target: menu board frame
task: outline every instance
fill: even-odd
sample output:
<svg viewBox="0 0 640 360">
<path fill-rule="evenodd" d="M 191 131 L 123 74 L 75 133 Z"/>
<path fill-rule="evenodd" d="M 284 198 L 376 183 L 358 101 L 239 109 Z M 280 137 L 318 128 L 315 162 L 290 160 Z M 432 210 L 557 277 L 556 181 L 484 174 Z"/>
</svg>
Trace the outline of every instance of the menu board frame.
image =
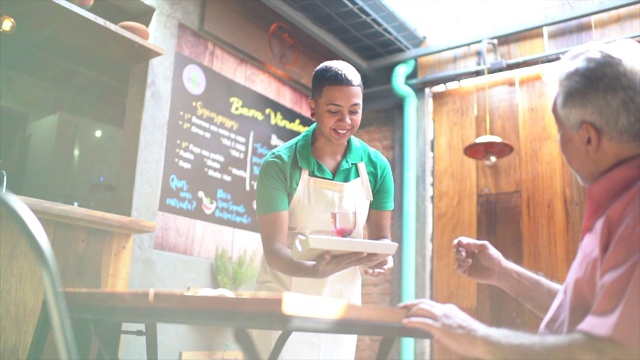
<svg viewBox="0 0 640 360">
<path fill-rule="evenodd" d="M 260 165 L 269 151 L 304 132 L 312 124 L 313 120 L 267 97 L 180 53 L 176 53 L 174 68 L 173 83 L 167 134 L 159 210 L 168 213 L 202 221 L 258 232 L 257 216 L 255 212 L 255 191 Z"/>
</svg>

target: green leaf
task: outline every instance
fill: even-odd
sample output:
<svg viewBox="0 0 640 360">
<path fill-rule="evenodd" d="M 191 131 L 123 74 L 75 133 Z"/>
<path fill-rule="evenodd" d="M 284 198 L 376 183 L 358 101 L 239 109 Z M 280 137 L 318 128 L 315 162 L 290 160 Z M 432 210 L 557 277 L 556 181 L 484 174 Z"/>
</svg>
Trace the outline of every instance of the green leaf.
<svg viewBox="0 0 640 360">
<path fill-rule="evenodd" d="M 250 256 L 245 249 L 235 260 L 231 255 L 226 248 L 216 248 L 214 268 L 215 274 L 219 287 L 226 288 L 232 290 L 236 290 L 248 283 L 255 280 L 258 272 L 258 267 L 256 264 L 257 254 L 254 250 Z"/>
</svg>

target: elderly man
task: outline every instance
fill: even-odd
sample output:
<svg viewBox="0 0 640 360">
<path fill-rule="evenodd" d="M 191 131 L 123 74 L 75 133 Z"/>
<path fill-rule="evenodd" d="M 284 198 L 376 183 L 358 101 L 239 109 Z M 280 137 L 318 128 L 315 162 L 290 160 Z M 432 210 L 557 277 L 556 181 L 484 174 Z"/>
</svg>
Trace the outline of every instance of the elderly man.
<svg viewBox="0 0 640 360">
<path fill-rule="evenodd" d="M 590 44 L 571 51 L 559 63 L 558 90 L 552 108 L 558 130 L 561 149 L 566 162 L 586 189 L 586 210 L 583 221 L 581 244 L 563 285 L 556 284 L 506 260 L 489 242 L 460 237 L 453 241 L 458 272 L 481 283 L 491 284 L 502 288 L 544 318 L 537 334 L 491 327 L 474 319 L 455 306 L 422 299 L 398 305 L 409 310 L 404 326 L 426 330 L 447 347 L 465 356 L 484 359 L 550 358 L 565 359 L 640 359 L 640 59 L 640 44 L 630 40 L 623 40 L 608 44 Z"/>
</svg>

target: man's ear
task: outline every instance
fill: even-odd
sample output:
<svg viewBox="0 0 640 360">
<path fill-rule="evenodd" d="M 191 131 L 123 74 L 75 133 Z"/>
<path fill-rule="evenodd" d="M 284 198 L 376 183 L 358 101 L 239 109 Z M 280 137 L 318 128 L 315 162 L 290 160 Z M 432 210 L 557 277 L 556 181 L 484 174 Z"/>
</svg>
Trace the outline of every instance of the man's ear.
<svg viewBox="0 0 640 360">
<path fill-rule="evenodd" d="M 308 102 L 310 113 L 310 117 L 315 121 L 316 112 L 315 111 L 315 101 L 313 100 L 314 99 L 310 97 L 308 98 Z"/>
<path fill-rule="evenodd" d="M 600 148 L 602 139 L 602 134 L 598 128 L 594 125 L 588 122 L 583 122 L 580 127 L 580 134 L 582 142 L 588 152 L 596 151 Z"/>
</svg>

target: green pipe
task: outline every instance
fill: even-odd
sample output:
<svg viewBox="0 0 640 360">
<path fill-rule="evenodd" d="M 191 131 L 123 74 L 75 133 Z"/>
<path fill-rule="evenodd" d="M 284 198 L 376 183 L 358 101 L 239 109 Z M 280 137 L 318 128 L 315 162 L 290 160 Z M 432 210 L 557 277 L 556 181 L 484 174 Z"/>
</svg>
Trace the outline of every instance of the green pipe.
<svg viewBox="0 0 640 360">
<path fill-rule="evenodd" d="M 417 96 L 411 87 L 406 84 L 406 79 L 415 67 L 416 61 L 412 59 L 395 66 L 391 79 L 391 86 L 396 95 L 404 100 L 403 114 L 404 118 L 403 125 L 403 161 L 402 214 L 401 279 L 401 301 L 415 300 L 416 268 L 416 248 L 415 244 L 416 236 L 416 186 L 417 180 L 416 168 L 417 146 Z M 406 360 L 415 358 L 415 341 L 411 338 L 401 338 L 400 359 Z"/>
</svg>

